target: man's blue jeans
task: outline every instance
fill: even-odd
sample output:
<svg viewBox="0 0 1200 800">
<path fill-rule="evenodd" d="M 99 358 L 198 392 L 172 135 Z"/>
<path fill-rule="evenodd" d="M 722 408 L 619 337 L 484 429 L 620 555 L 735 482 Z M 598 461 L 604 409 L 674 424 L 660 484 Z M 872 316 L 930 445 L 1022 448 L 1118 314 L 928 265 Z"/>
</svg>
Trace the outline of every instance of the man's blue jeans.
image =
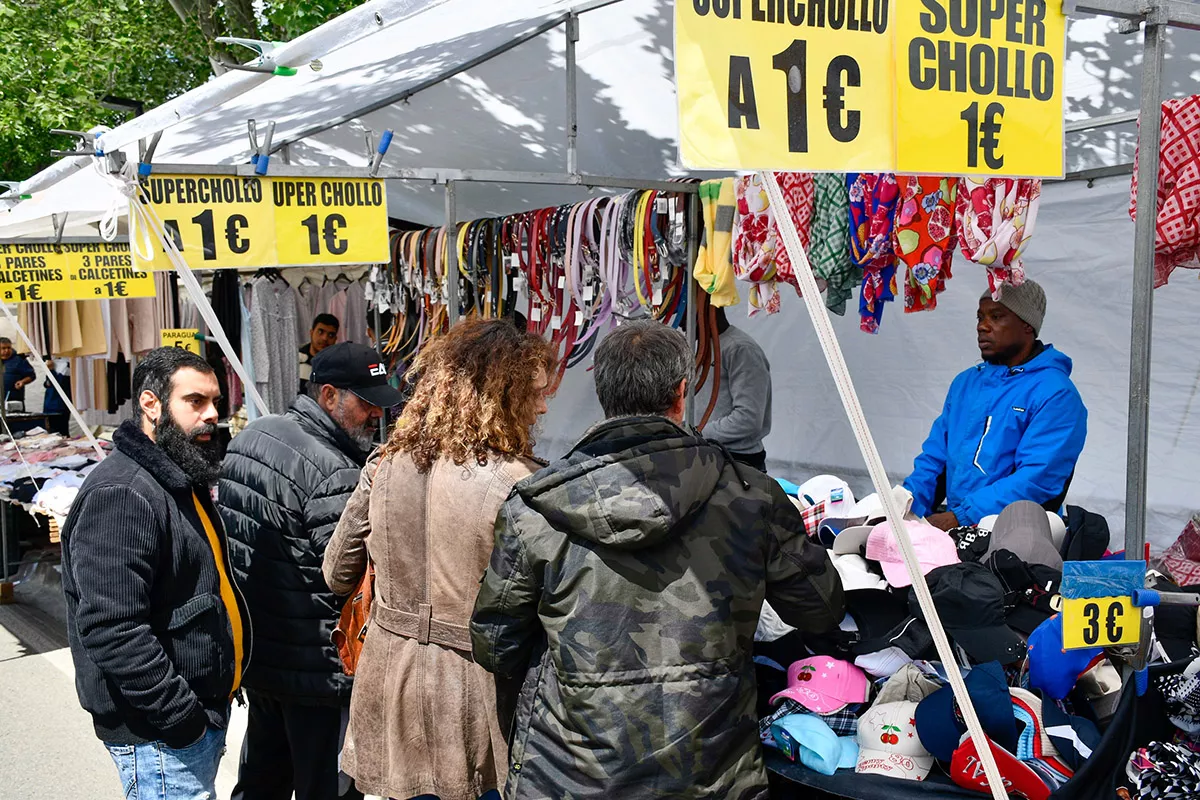
<svg viewBox="0 0 1200 800">
<path fill-rule="evenodd" d="M 216 800 L 215 783 L 220 760 L 225 751 L 226 730 L 210 728 L 198 742 L 183 749 L 174 749 L 160 742 L 131 745 L 105 744 L 118 769 L 126 800 Z"/>
</svg>

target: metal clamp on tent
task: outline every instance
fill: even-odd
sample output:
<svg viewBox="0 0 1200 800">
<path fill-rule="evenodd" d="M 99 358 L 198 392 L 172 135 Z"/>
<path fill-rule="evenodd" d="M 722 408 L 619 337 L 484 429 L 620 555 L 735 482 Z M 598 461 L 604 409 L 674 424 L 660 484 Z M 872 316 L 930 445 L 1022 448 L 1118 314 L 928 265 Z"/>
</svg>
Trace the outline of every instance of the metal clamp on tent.
<svg viewBox="0 0 1200 800">
<path fill-rule="evenodd" d="M 150 176 L 152 172 L 152 160 L 162 135 L 162 131 L 158 131 L 153 136 L 147 146 L 145 139 L 139 140 L 139 161 L 137 173 L 140 179 Z"/>
<path fill-rule="evenodd" d="M 257 125 L 255 119 L 249 119 L 248 124 L 248 133 L 252 152 L 251 163 L 255 166 L 255 175 L 265 176 L 268 170 L 271 150 L 276 124 L 273 120 L 268 123 L 264 140 L 260 144 L 257 133 Z"/>
<path fill-rule="evenodd" d="M 52 129 L 50 134 L 76 137 L 77 141 L 75 150 L 68 151 L 60 150 L 51 150 L 51 155 L 57 158 L 81 156 L 92 156 L 97 155 L 96 144 L 97 134 L 90 132 L 86 132 L 63 129 Z"/>
<path fill-rule="evenodd" d="M 392 129 L 386 129 L 383 133 L 377 148 L 372 147 L 371 137 L 368 133 L 368 151 L 375 150 L 371 155 L 369 166 L 369 173 L 371 177 L 376 177 L 380 168 L 383 159 L 393 139 L 394 133 Z"/>
<path fill-rule="evenodd" d="M 56 213 L 51 214 L 51 219 L 54 230 L 54 239 L 53 243 L 57 252 L 62 242 L 63 236 L 65 229 L 69 212 L 64 212 L 61 217 Z"/>
<path fill-rule="evenodd" d="M 237 70 L 281 76 L 293 76 L 298 73 L 296 69 L 278 64 L 273 52 L 286 43 L 282 42 L 268 42 L 260 40 L 231 37 L 217 37 L 215 41 L 221 44 L 239 45 L 250 49 L 258 53 L 258 58 L 246 65 L 234 64 L 224 64 L 227 68 Z"/>
</svg>

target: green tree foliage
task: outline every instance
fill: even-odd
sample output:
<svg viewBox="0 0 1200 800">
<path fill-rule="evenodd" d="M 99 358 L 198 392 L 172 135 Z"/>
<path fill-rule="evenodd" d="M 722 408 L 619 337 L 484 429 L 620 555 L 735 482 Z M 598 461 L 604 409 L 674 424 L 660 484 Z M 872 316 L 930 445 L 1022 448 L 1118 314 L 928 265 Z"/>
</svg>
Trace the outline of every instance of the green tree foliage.
<svg viewBox="0 0 1200 800">
<path fill-rule="evenodd" d="M 356 6 L 361 0 L 33 0 L 0 0 L 0 179 L 22 180 L 54 162 L 51 149 L 71 150 L 73 140 L 48 133 L 55 128 L 86 130 L 97 125 L 115 126 L 136 112 L 111 105 L 114 98 L 129 99 L 149 109 L 207 81 L 224 63 L 249 61 L 253 54 L 244 48 L 229 49 L 214 42 L 218 36 L 287 41 Z"/>
</svg>

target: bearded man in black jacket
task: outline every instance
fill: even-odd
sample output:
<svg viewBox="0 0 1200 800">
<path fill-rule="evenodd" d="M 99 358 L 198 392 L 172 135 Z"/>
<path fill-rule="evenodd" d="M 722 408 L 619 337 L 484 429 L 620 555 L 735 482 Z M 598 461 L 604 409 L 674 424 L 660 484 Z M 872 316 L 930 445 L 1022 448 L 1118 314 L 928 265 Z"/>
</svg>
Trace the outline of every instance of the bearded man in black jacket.
<svg viewBox="0 0 1200 800">
<path fill-rule="evenodd" d="M 353 680 L 345 675 L 331 637 L 345 600 L 329 591 L 321 572 L 325 550 L 370 451 L 382 409 L 398 404 L 402 396 L 387 384 L 385 366 L 373 348 L 345 342 L 323 350 L 314 358 L 307 393 L 297 397 L 286 414 L 258 418 L 232 441 L 221 474 L 218 501 L 229 536 L 237 582 L 246 596 L 255 630 L 260 632 L 253 666 L 245 681 L 251 707 L 234 800 L 288 800 L 331 800 L 338 797 L 362 797 L 339 777 L 343 709 L 348 707 Z"/>
<path fill-rule="evenodd" d="M 211 366 L 196 355 L 180 348 L 159 348 L 140 361 L 133 375 L 134 419 L 123 423 L 114 434 L 115 450 L 86 477 L 62 532 L 62 580 L 66 598 L 68 634 L 81 706 L 92 715 L 96 732 L 116 763 L 126 799 L 191 800 L 214 796 L 217 770 L 224 749 L 231 699 L 249 662 L 251 636 L 246 605 L 233 582 L 222 522 L 212 503 L 211 489 L 219 474 L 220 446 L 216 437 L 218 383 Z"/>
</svg>

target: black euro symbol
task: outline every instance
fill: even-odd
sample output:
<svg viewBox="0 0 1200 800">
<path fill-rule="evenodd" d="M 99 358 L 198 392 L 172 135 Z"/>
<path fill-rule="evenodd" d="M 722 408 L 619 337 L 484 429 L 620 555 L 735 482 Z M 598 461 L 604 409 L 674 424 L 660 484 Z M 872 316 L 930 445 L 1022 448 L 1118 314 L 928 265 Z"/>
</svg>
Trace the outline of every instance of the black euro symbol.
<svg viewBox="0 0 1200 800">
<path fill-rule="evenodd" d="M 1004 108 L 1000 103 L 990 103 L 985 110 L 983 122 L 980 127 L 980 147 L 983 151 L 985 162 L 990 169 L 998 170 L 1003 168 L 1004 156 L 998 154 L 999 144 L 999 134 L 1001 130 Z"/>
<path fill-rule="evenodd" d="M 1115 601 L 1109 604 L 1106 622 L 1106 633 L 1110 642 L 1117 642 L 1121 640 L 1123 633 L 1123 627 L 1119 623 L 1121 618 L 1123 617 L 1124 609 L 1122 605 L 1119 601 Z"/>
<path fill-rule="evenodd" d="M 250 240 L 239 237 L 239 232 L 248 226 L 248 220 L 244 215 L 238 214 L 232 214 L 228 219 L 226 227 L 226 236 L 228 248 L 232 254 L 243 254 L 249 251 L 250 245 Z"/>
<path fill-rule="evenodd" d="M 341 214 L 330 214 L 325 221 L 323 233 L 323 237 L 327 252 L 334 255 L 342 255 L 348 250 L 348 244 L 345 240 L 338 237 L 338 231 L 346 226 L 346 219 Z"/>
</svg>

